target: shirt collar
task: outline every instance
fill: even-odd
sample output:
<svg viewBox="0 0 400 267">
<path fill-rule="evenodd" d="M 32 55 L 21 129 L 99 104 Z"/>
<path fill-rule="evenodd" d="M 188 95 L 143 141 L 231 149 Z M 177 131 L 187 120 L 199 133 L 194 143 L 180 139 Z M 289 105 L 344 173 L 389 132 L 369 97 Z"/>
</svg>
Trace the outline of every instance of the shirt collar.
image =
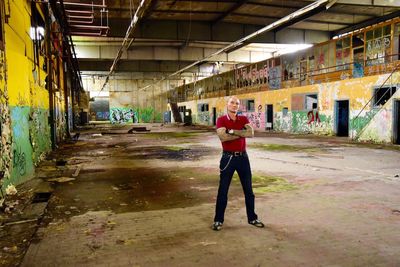
<svg viewBox="0 0 400 267">
<path fill-rule="evenodd" d="M 234 120 L 231 119 L 229 115 L 230 114 L 226 114 L 228 120 L 230 121 L 234 121 Z M 236 120 L 235 121 L 237 121 L 238 121 L 239 117 L 237 113 L 236 116 Z"/>
</svg>

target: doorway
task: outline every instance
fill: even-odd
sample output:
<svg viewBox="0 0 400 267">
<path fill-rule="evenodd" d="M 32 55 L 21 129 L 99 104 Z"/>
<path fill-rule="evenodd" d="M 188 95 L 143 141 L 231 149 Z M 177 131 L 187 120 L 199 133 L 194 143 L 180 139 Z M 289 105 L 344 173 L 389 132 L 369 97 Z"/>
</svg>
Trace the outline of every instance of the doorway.
<svg viewBox="0 0 400 267">
<path fill-rule="evenodd" d="M 273 105 L 266 105 L 266 122 L 265 126 L 266 130 L 273 130 Z"/>
<path fill-rule="evenodd" d="M 393 113 L 394 111 L 393 118 L 393 143 L 396 144 L 400 144 L 400 100 L 394 100 L 393 107 Z"/>
<path fill-rule="evenodd" d="M 216 125 L 216 121 L 217 117 L 216 119 L 217 114 L 216 111 L 216 107 L 213 107 L 213 117 L 212 122 L 214 127 Z"/>
<path fill-rule="evenodd" d="M 349 136 L 349 100 L 339 100 L 341 101 L 336 101 L 336 122 L 337 136 Z"/>
</svg>

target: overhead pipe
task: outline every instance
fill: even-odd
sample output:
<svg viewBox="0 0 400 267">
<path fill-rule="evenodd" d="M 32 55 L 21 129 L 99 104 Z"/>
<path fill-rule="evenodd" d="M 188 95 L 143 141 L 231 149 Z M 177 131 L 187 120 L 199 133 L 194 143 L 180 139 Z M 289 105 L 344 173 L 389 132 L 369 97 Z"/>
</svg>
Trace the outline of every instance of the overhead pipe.
<svg viewBox="0 0 400 267">
<path fill-rule="evenodd" d="M 93 20 L 94 18 L 94 16 L 93 15 L 87 16 L 80 16 L 68 15 L 68 18 L 81 19 L 89 19 Z"/>
<path fill-rule="evenodd" d="M 128 50 L 134 39 L 135 38 L 130 38 L 131 34 L 133 33 L 137 26 L 138 22 L 142 17 L 144 14 L 146 9 L 145 4 L 146 0 L 141 0 L 131 21 L 124 38 L 120 48 L 119 49 L 108 74 L 107 75 L 104 83 L 101 89 L 100 88 L 99 94 L 104 89 L 108 82 L 111 75 L 112 75 L 116 68 L 116 66 L 122 55 L 124 49 Z M 147 0 L 148 4 L 147 6 L 150 6 L 153 0 Z"/>
<path fill-rule="evenodd" d="M 95 13 L 93 11 L 77 10 L 64 10 L 68 13 L 76 13 L 83 14 L 81 13 L 86 14 L 91 14 Z"/>
<path fill-rule="evenodd" d="M 72 26 L 71 24 L 76 24 L 74 25 L 79 24 L 91 24 L 94 22 L 92 21 L 84 21 L 72 20 L 68 20 L 69 25 Z"/>
<path fill-rule="evenodd" d="M 217 51 L 187 66 L 152 84 L 139 89 L 139 90 L 143 90 L 148 88 L 156 83 L 157 83 L 181 73 L 184 71 L 202 63 L 209 59 L 222 53 L 228 53 L 228 51 L 231 51 L 236 47 L 243 45 L 246 41 L 251 39 L 261 34 L 272 30 L 277 28 L 290 21 L 300 17 L 316 9 L 321 7 L 322 5 L 327 4 L 326 9 L 330 8 L 338 0 L 319 0 L 314 2 L 309 5 L 302 8 L 260 29 L 251 34 L 244 37 Z"/>
<path fill-rule="evenodd" d="M 106 37 L 107 35 L 108 34 L 103 34 L 102 31 L 98 32 L 99 33 L 91 32 L 77 32 L 71 31 L 70 33 L 74 35 L 85 36 L 102 36 Z"/>
<path fill-rule="evenodd" d="M 63 2 L 64 6 L 73 6 L 88 7 L 93 8 L 91 7 L 101 8 L 105 8 L 108 7 L 104 4 L 102 5 L 90 3 L 86 3 L 72 2 Z M 58 3 L 60 3 L 59 0 Z"/>
<path fill-rule="evenodd" d="M 91 29 L 109 29 L 109 27 L 108 26 L 104 26 L 88 25 L 70 25 L 71 28 L 76 28 Z"/>
</svg>

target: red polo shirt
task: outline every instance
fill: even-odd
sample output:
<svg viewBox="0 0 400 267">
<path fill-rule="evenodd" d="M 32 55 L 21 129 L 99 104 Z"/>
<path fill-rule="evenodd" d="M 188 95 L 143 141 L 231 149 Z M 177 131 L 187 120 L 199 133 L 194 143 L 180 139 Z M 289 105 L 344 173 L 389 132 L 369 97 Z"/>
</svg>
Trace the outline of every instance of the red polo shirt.
<svg viewBox="0 0 400 267">
<path fill-rule="evenodd" d="M 245 125 L 250 123 L 247 117 L 242 115 L 238 115 L 236 116 L 236 120 L 232 120 L 229 116 L 230 115 L 223 115 L 217 119 L 216 127 L 217 129 L 223 127 L 227 128 L 225 129 L 243 130 Z M 243 136 L 239 138 L 234 140 L 222 142 L 222 146 L 224 151 L 245 151 L 246 149 L 246 140 Z"/>
</svg>

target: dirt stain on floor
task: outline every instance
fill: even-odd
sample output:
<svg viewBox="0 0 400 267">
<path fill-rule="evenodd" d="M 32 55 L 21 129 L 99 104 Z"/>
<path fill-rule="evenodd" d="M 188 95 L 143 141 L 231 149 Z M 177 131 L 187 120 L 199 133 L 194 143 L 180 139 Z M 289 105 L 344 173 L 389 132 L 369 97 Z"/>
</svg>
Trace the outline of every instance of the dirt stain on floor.
<svg viewBox="0 0 400 267">
<path fill-rule="evenodd" d="M 255 143 L 253 144 L 249 144 L 250 147 L 263 150 L 265 151 L 282 152 L 319 152 L 323 151 L 323 149 L 319 147 L 315 146 L 305 146 L 295 145 L 275 144 L 271 144 Z"/>
</svg>

